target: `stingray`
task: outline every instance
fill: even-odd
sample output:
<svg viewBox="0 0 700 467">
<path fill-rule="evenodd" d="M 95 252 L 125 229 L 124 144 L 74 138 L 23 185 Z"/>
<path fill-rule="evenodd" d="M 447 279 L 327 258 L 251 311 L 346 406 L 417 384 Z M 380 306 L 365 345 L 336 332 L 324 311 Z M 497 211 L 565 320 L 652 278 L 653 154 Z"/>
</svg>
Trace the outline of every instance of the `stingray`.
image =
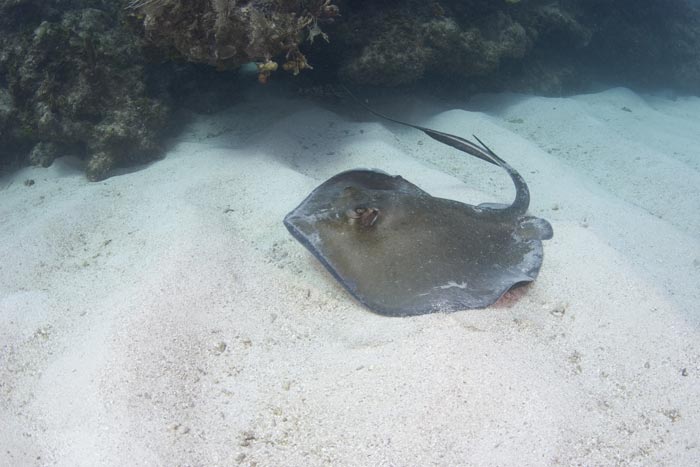
<svg viewBox="0 0 700 467">
<path fill-rule="evenodd" d="M 526 215 L 530 199 L 529 189 L 520 174 L 476 137 L 478 144 L 460 137 L 390 118 L 363 105 L 372 113 L 393 122 L 420 130 L 433 139 L 502 168 L 509 174 L 515 186 L 516 196 L 511 205 L 491 203 L 473 205 L 433 196 L 400 176 L 373 169 L 357 169 L 339 173 L 320 185 L 297 207 L 285 217 L 284 223 L 290 233 L 314 255 L 350 294 L 372 311 L 387 316 L 404 316 L 487 307 L 512 288 L 535 280 L 543 262 L 542 240 L 550 239 L 554 233 L 547 220 Z"/>
</svg>

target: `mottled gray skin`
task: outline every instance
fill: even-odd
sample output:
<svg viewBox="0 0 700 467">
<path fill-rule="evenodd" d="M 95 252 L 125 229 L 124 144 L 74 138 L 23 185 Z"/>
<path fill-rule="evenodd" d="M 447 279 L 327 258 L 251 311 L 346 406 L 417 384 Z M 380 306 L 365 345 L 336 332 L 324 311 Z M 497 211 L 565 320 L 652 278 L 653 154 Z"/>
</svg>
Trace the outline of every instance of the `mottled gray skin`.
<svg viewBox="0 0 700 467">
<path fill-rule="evenodd" d="M 353 170 L 336 175 L 324 183 L 285 218 L 284 223 L 293 236 L 312 252 L 354 297 L 376 313 L 392 316 L 404 316 L 487 307 L 515 285 L 535 280 L 542 263 L 542 240 L 552 236 L 551 228 L 546 221 L 512 212 L 509 206 L 473 206 L 452 200 L 436 198 L 400 177 L 373 170 Z M 355 214 L 357 208 L 378 210 L 373 222 L 362 222 Z"/>
</svg>

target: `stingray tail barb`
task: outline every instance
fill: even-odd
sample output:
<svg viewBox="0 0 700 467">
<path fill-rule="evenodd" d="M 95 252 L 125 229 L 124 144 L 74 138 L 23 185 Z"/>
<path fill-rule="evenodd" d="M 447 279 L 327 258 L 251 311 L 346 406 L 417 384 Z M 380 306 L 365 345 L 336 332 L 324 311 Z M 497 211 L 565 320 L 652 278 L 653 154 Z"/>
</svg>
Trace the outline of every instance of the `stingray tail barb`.
<svg viewBox="0 0 700 467">
<path fill-rule="evenodd" d="M 481 146 L 464 138 L 417 125 L 392 118 L 373 109 L 367 105 L 354 95 L 346 86 L 342 85 L 346 92 L 365 109 L 372 114 L 386 120 L 405 126 L 420 130 L 428 136 L 435 140 L 478 158 L 484 161 L 498 166 L 507 171 L 516 188 L 516 197 L 512 204 L 506 208 L 500 209 L 498 211 L 508 210 L 518 215 L 525 214 L 529 206 L 530 198 L 529 190 L 525 181 L 519 173 L 504 160 L 501 158 L 476 136 L 472 135 Z"/>
</svg>

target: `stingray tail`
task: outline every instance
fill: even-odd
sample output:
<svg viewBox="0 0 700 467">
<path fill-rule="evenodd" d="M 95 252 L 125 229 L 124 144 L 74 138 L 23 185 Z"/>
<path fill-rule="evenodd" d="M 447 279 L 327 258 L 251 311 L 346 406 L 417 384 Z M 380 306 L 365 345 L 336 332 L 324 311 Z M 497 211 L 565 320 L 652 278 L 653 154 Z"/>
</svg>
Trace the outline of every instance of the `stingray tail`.
<svg viewBox="0 0 700 467">
<path fill-rule="evenodd" d="M 508 172 L 516 188 L 516 197 L 512 204 L 506 208 L 500 209 L 498 211 L 509 210 L 519 215 L 525 213 L 529 206 L 530 198 L 528 186 L 520 174 L 505 161 L 501 158 L 477 137 L 473 135 L 479 145 L 464 138 L 417 125 L 398 120 L 383 114 L 371 108 L 354 95 L 347 87 L 341 85 L 351 97 L 370 113 L 381 118 L 395 123 L 422 131 L 428 136 L 442 143 L 478 158 L 484 161 L 501 167 Z"/>
</svg>

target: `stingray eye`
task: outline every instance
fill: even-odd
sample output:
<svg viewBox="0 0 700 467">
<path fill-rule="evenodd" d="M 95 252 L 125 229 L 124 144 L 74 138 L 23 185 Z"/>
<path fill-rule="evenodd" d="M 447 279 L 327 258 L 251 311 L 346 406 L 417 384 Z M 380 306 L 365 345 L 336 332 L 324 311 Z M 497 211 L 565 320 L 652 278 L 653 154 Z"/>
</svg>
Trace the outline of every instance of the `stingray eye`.
<svg viewBox="0 0 700 467">
<path fill-rule="evenodd" d="M 353 209 L 349 209 L 346 211 L 346 215 L 349 219 L 354 220 L 361 218 L 362 215 L 364 211 L 364 208 L 357 208 Z"/>
</svg>

